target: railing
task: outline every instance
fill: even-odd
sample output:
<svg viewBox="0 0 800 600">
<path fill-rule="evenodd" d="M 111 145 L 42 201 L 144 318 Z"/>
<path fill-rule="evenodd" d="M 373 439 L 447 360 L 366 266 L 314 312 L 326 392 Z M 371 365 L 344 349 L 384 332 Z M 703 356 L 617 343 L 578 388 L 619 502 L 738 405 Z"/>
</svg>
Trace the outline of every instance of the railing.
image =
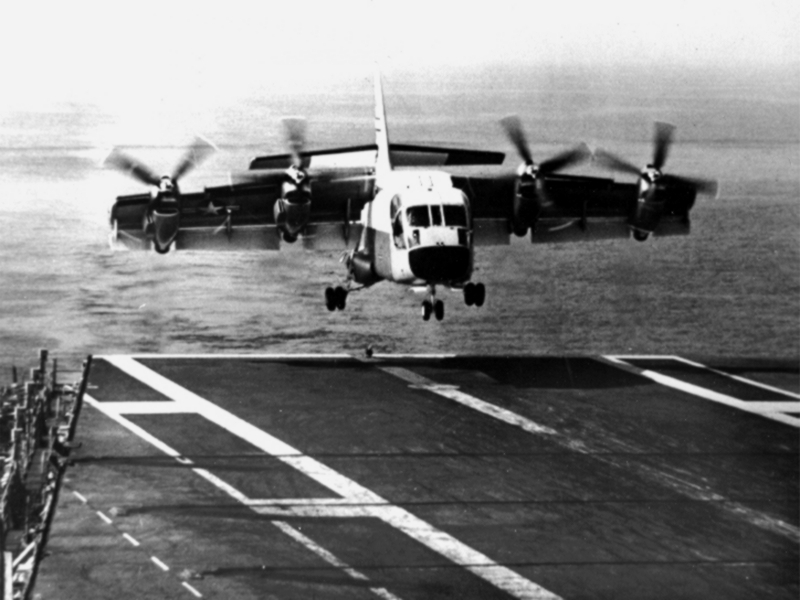
<svg viewBox="0 0 800 600">
<path fill-rule="evenodd" d="M 91 364 L 91 356 L 86 357 L 78 383 L 62 384 L 57 382 L 58 368 L 56 359 L 48 372 L 48 351 L 42 350 L 39 357 L 39 368 L 31 369 L 29 381 L 18 383 L 16 368 L 12 369 L 12 385 L 0 389 L 0 450 L 2 473 L 0 477 L 0 543 L 2 547 L 0 578 L 3 600 L 27 599 L 31 597 L 55 513 L 63 477 L 68 465 Z"/>
</svg>

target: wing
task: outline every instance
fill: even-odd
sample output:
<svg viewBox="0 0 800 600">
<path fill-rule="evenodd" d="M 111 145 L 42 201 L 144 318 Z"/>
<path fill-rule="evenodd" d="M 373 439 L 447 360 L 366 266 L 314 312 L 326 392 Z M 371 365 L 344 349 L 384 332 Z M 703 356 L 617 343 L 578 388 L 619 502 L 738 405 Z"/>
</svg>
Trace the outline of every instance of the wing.
<svg viewBox="0 0 800 600">
<path fill-rule="evenodd" d="M 266 173 L 253 183 L 240 183 L 206 188 L 201 192 L 182 194 L 180 202 L 180 228 L 174 247 L 180 250 L 211 250 L 215 251 L 280 250 L 280 240 L 275 222 L 273 207 L 280 196 L 284 172 Z M 355 244 L 360 234 L 358 221 L 363 205 L 373 197 L 374 181 L 363 169 L 355 170 L 309 170 L 312 196 L 310 222 L 303 237 L 304 246 L 314 249 L 343 249 Z M 110 241 L 112 248 L 146 250 L 151 248 L 152 235 L 147 230 L 145 221 L 151 201 L 149 193 L 117 197 L 110 214 L 112 230 Z"/>
<path fill-rule="evenodd" d="M 630 237 L 629 223 L 636 207 L 638 192 L 636 184 L 618 183 L 611 179 L 565 175 L 548 177 L 543 183 L 545 195 L 552 201 L 552 206 L 542 212 L 531 231 L 531 242 L 536 243 L 572 242 Z M 511 174 L 494 177 L 452 177 L 454 185 L 462 189 L 469 198 L 473 216 L 475 245 L 502 245 L 510 243 L 511 231 L 510 223 L 513 218 L 516 175 Z M 665 203 L 660 222 L 654 233 L 658 236 L 689 234 L 688 214 L 695 200 L 695 190 L 685 186 L 671 186 L 659 192 L 659 197 Z"/>
</svg>

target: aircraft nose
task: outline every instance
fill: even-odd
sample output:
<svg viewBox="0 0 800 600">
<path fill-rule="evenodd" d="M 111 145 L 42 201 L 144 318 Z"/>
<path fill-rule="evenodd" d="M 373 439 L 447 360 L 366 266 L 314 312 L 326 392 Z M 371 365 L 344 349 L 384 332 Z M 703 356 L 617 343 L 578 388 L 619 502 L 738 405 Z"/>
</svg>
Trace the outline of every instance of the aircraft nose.
<svg viewBox="0 0 800 600">
<path fill-rule="evenodd" d="M 414 276 L 431 283 L 461 282 L 469 279 L 471 267 L 469 248 L 453 246 L 431 246 L 413 249 L 409 253 L 409 265 Z"/>
</svg>

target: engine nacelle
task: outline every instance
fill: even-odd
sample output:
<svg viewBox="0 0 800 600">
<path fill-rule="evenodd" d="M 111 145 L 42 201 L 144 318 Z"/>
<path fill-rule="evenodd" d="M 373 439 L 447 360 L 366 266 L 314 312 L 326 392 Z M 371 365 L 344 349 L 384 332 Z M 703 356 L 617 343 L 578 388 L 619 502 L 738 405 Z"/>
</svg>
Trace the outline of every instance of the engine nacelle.
<svg viewBox="0 0 800 600">
<path fill-rule="evenodd" d="M 166 253 L 178 234 L 180 223 L 180 210 L 176 208 L 159 208 L 151 211 L 151 219 L 152 224 L 155 250 L 159 253 Z"/>
<path fill-rule="evenodd" d="M 515 183 L 511 217 L 509 225 L 512 232 L 517 236 L 522 237 L 526 235 L 529 228 L 534 227 L 541 211 L 541 207 L 538 198 L 536 181 L 528 178 L 520 177 Z"/>
</svg>

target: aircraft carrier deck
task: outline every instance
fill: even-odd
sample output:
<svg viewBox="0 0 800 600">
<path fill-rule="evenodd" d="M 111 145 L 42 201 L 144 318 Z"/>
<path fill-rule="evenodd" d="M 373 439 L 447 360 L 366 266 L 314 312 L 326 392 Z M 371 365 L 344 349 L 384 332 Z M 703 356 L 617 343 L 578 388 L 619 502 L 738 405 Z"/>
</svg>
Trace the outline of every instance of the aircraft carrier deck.
<svg viewBox="0 0 800 600">
<path fill-rule="evenodd" d="M 43 599 L 164 598 L 428 599 L 433 598 L 720 598 L 798 598 L 799 586 L 800 390 L 797 364 L 777 361 L 720 361 L 666 357 L 271 356 L 213 356 L 95 356 L 76 439 L 82 443 L 68 472 L 36 591 Z"/>
</svg>

